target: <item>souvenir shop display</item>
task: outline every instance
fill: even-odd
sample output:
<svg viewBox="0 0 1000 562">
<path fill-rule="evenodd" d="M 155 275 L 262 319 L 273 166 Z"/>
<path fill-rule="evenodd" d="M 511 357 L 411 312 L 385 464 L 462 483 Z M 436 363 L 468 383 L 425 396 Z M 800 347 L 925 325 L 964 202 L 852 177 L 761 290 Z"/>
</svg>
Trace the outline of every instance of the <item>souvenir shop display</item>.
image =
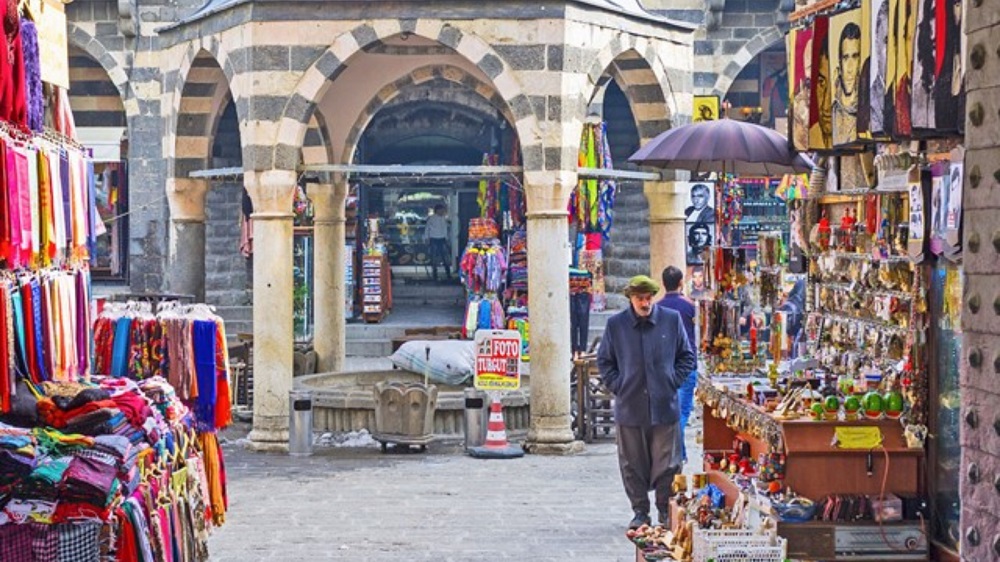
<svg viewBox="0 0 1000 562">
<path fill-rule="evenodd" d="M 529 344 L 530 334 L 528 314 L 528 303 L 527 292 L 528 288 L 527 259 L 527 233 L 525 228 L 519 228 L 512 232 L 508 239 L 508 274 L 507 285 L 503 295 L 506 305 L 507 329 L 517 330 L 521 334 L 522 350 L 521 358 L 524 362 L 529 360 Z"/>
<path fill-rule="evenodd" d="M 463 252 L 459 265 L 459 277 L 467 292 L 466 313 L 462 328 L 463 337 L 472 338 L 478 329 L 504 329 L 507 325 L 504 307 L 502 300 L 508 271 L 506 250 L 499 241 L 499 229 L 492 219 L 475 218 L 470 220 L 468 245 Z"/>
<path fill-rule="evenodd" d="M 604 286 L 603 243 L 610 239 L 617 184 L 614 180 L 581 177 L 571 195 L 568 207 L 570 222 L 576 233 L 573 251 L 573 266 L 590 272 L 592 277 L 591 300 L 591 310 L 597 312 L 605 310 L 607 302 Z M 612 169 L 613 165 L 605 122 L 584 123 L 578 156 L 579 168 L 596 169 Z"/>
<path fill-rule="evenodd" d="M 382 321 L 392 308 L 391 271 L 385 244 L 380 233 L 380 227 L 378 218 L 369 218 L 367 222 L 368 228 L 368 236 L 364 244 L 360 267 L 360 296 L 361 316 L 366 323 L 378 323 Z"/>
</svg>

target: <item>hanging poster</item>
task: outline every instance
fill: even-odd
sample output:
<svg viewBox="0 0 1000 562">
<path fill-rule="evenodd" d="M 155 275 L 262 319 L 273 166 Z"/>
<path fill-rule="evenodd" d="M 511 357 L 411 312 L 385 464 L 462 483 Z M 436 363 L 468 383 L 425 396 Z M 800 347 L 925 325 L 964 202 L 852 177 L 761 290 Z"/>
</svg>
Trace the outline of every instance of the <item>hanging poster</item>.
<svg viewBox="0 0 1000 562">
<path fill-rule="evenodd" d="M 686 289 L 687 296 L 694 300 L 705 299 L 711 297 L 711 293 L 706 281 L 705 267 L 700 265 L 687 267 L 687 273 L 686 278 L 688 281 Z"/>
<path fill-rule="evenodd" d="M 934 94 L 936 63 L 936 49 L 935 40 L 938 31 L 936 27 L 936 0 L 918 0 L 918 4 L 916 35 L 916 50 L 913 58 L 912 75 L 911 113 L 913 129 L 919 130 L 935 128 L 936 122 L 934 111 Z"/>
<path fill-rule="evenodd" d="M 789 51 L 792 61 L 788 68 L 793 68 L 791 89 L 792 103 L 790 114 L 792 122 L 792 137 L 795 149 L 799 151 L 809 150 L 810 101 L 810 85 L 812 65 L 812 47 L 813 29 L 809 27 L 795 31 L 793 47 Z"/>
<path fill-rule="evenodd" d="M 930 235 L 931 251 L 935 254 L 941 254 L 944 249 L 945 228 L 946 220 L 946 211 L 948 207 L 948 199 L 949 192 L 946 180 L 948 169 L 947 162 L 937 162 L 931 166 L 931 226 Z"/>
<path fill-rule="evenodd" d="M 940 33 L 945 36 L 940 38 L 935 36 L 935 73 L 933 93 L 934 116 L 935 120 L 933 126 L 940 131 L 960 131 L 964 129 L 963 109 L 965 92 L 963 66 L 966 37 L 961 28 L 963 0 L 940 0 L 936 10 L 936 17 L 944 21 L 943 25 L 936 21 L 934 28 L 936 33 Z"/>
<path fill-rule="evenodd" d="M 910 212 L 908 233 L 910 246 L 922 247 L 925 235 L 926 223 L 925 219 L 924 198 L 922 186 L 920 179 L 920 174 L 910 174 L 908 183 L 909 205 Z"/>
<path fill-rule="evenodd" d="M 68 90 L 70 86 L 69 73 L 67 29 L 67 19 L 63 0 L 31 0 L 25 4 L 36 24 L 39 44 L 39 63 L 41 67 L 41 80 Z"/>
<path fill-rule="evenodd" d="M 912 133 L 911 111 L 912 87 L 913 41 L 916 29 L 917 4 L 919 0 L 898 0 L 894 31 L 895 35 L 895 42 L 892 46 L 895 50 L 895 84 L 893 101 L 895 114 L 894 135 L 898 137 L 909 137 Z"/>
<path fill-rule="evenodd" d="M 820 16 L 815 19 L 813 27 L 812 62 L 810 81 L 810 117 L 809 148 L 815 150 L 824 150 L 832 148 L 832 96 L 830 74 L 830 61 L 828 40 L 829 18 Z"/>
<path fill-rule="evenodd" d="M 882 136 L 886 130 L 884 126 L 884 108 L 885 104 L 888 56 L 888 26 L 889 0 L 871 0 L 872 4 L 870 24 L 872 43 L 870 60 L 869 83 L 869 130 L 873 136 Z"/>
<path fill-rule="evenodd" d="M 872 20 L 871 11 L 874 0 L 861 0 L 860 17 L 858 23 L 861 29 L 861 38 L 860 69 L 858 89 L 857 132 L 859 139 L 871 140 L 872 136 L 870 128 L 871 124 L 870 81 L 871 67 L 872 35 L 869 27 Z"/>
<path fill-rule="evenodd" d="M 689 193 L 690 203 L 685 209 L 686 256 L 688 265 L 699 265 L 704 263 L 703 253 L 711 244 L 714 236 L 716 217 L 716 212 L 712 204 L 713 200 L 712 185 L 708 182 L 690 182 L 687 189 Z"/>
<path fill-rule="evenodd" d="M 830 17 L 829 48 L 832 63 L 831 72 L 833 77 L 832 120 L 833 145 L 838 147 L 853 144 L 858 140 L 857 125 L 859 75 L 861 67 L 861 9 L 852 9 Z"/>
<path fill-rule="evenodd" d="M 719 97 L 712 95 L 694 95 L 694 110 L 692 118 L 693 122 L 709 121 L 719 119 L 720 105 Z"/>
</svg>

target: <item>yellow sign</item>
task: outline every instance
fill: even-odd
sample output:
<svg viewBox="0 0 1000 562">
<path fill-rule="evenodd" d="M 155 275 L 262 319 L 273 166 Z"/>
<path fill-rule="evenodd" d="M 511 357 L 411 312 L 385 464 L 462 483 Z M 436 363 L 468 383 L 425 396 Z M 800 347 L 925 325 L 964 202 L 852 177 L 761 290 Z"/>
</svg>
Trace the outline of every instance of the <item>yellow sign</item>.
<svg viewBox="0 0 1000 562">
<path fill-rule="evenodd" d="M 475 334 L 475 358 L 474 387 L 480 390 L 492 391 L 507 390 L 517 390 L 520 386 L 520 370 L 521 342 L 520 333 L 515 330 L 478 330 Z"/>
<path fill-rule="evenodd" d="M 692 118 L 693 122 L 709 121 L 719 119 L 720 105 L 719 97 L 712 95 L 694 95 L 694 108 Z"/>
<path fill-rule="evenodd" d="M 27 7 L 36 25 L 38 31 L 41 77 L 43 81 L 69 90 L 67 23 L 64 5 L 73 0 L 28 0 Z"/>
<path fill-rule="evenodd" d="M 835 441 L 838 447 L 844 449 L 857 449 L 870 450 L 882 445 L 883 438 L 880 429 L 874 426 L 841 426 L 835 428 Z"/>
</svg>

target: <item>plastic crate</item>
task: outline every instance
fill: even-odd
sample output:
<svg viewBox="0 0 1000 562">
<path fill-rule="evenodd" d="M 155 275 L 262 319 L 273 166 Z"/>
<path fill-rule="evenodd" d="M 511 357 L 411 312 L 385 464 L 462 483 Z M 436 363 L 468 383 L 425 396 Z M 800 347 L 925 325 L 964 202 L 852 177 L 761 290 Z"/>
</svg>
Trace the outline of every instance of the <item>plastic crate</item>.
<svg viewBox="0 0 1000 562">
<path fill-rule="evenodd" d="M 772 539 L 747 530 L 733 529 L 708 530 L 696 529 L 694 534 L 692 562 L 785 562 L 787 552 L 787 542 L 784 538 L 776 537 L 774 545 Z"/>
</svg>

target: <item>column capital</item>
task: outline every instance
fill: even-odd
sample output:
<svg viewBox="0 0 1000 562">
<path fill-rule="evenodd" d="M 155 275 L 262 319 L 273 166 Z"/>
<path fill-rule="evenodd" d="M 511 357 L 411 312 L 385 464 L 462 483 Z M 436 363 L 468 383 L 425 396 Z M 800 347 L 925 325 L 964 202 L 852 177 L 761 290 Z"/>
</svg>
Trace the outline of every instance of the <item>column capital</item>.
<svg viewBox="0 0 1000 562">
<path fill-rule="evenodd" d="M 550 170 L 546 171 L 524 171 L 524 189 L 527 202 L 527 209 L 529 216 L 548 217 L 560 212 L 565 217 L 570 194 L 577 184 L 578 175 L 575 171 L 561 170 Z"/>
<path fill-rule="evenodd" d="M 171 218 L 176 223 L 202 223 L 206 220 L 205 201 L 210 182 L 206 179 L 192 178 L 175 178 L 166 179 L 166 191 Z"/>
<path fill-rule="evenodd" d="M 286 214 L 291 215 L 297 178 L 297 173 L 293 170 L 272 169 L 260 171 L 244 171 L 244 185 L 253 201 L 254 209 L 254 214 L 263 217 L 273 217 Z"/>
<path fill-rule="evenodd" d="M 672 181 L 645 181 L 643 185 L 643 192 L 649 204 L 649 223 L 666 223 L 678 220 L 683 221 L 685 217 L 684 212 L 687 203 L 689 182 Z"/>
<path fill-rule="evenodd" d="M 336 176 L 333 183 L 327 183 L 314 184 L 309 196 L 313 203 L 315 224 L 331 224 L 335 222 L 344 222 L 345 218 L 344 205 L 347 193 L 347 184 L 343 178 L 343 174 L 334 174 L 339 177 L 340 182 Z"/>
</svg>

